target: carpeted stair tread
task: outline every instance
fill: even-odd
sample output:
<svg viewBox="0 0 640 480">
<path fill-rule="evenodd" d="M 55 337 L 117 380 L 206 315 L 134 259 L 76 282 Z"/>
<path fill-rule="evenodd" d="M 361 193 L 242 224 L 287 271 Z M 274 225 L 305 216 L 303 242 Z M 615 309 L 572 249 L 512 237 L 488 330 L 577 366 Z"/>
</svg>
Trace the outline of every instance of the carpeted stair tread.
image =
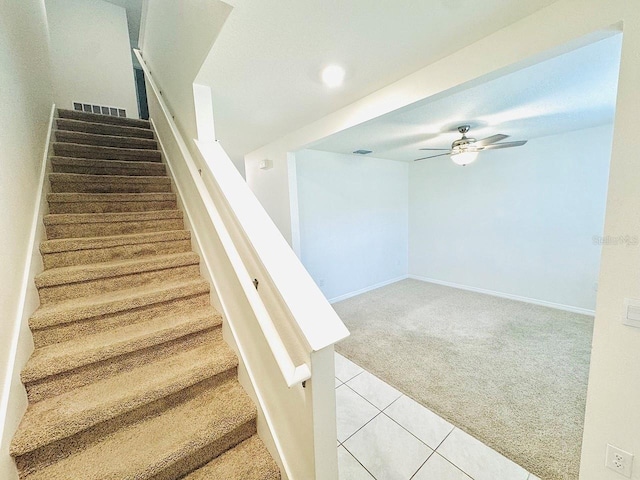
<svg viewBox="0 0 640 480">
<path fill-rule="evenodd" d="M 195 265 L 199 263 L 199 256 L 193 252 L 186 252 L 177 254 L 159 255 L 139 259 L 114 261 L 50 269 L 43 272 L 35 277 L 35 283 L 38 288 L 82 282 L 104 278 L 116 277 L 125 275 L 189 265 Z"/>
<path fill-rule="evenodd" d="M 55 268 L 86 264 L 147 257 L 155 255 L 168 254 L 192 251 L 192 246 L 189 232 L 185 230 L 164 230 L 147 233 L 140 233 L 95 237 L 63 238 L 41 242 L 40 249 L 42 256 L 45 270 Z M 89 240 L 85 243 L 81 240 Z"/>
<path fill-rule="evenodd" d="M 100 123 L 114 125 L 134 127 L 148 129 L 150 128 L 150 121 L 145 120 L 97 114 L 64 109 L 58 109 L 58 114 L 59 118 L 70 119 L 94 123 Z"/>
<path fill-rule="evenodd" d="M 128 289 L 134 289 L 154 284 L 167 279 L 185 279 L 198 278 L 200 274 L 198 255 L 193 252 L 180 252 L 117 260 L 111 260 L 93 264 L 59 267 L 46 270 L 35 278 L 41 305 L 72 299 L 78 299 L 98 293 Z"/>
<path fill-rule="evenodd" d="M 187 280 L 174 280 L 161 282 L 134 290 L 120 290 L 98 294 L 81 298 L 52 303 L 38 308 L 29 320 L 29 325 L 32 330 L 44 329 L 55 326 L 119 312 L 142 307 L 157 303 L 174 300 L 180 298 L 209 292 L 209 284 L 201 278 Z"/>
<path fill-rule="evenodd" d="M 183 217 L 182 212 L 177 210 L 164 210 L 144 212 L 129 212 L 107 213 L 73 214 L 49 214 L 44 216 L 44 222 L 45 226 L 49 225 L 70 224 L 102 223 L 128 222 L 173 219 L 179 219 Z"/>
<path fill-rule="evenodd" d="M 105 237 L 92 237 L 70 238 L 41 241 L 40 248 L 40 253 L 45 254 L 92 249 L 107 248 L 119 246 L 141 244 L 155 242 L 162 242 L 178 240 L 190 240 L 191 236 L 189 231 L 185 230 L 174 230 L 176 231 L 156 232 L 138 234 L 120 235 Z"/>
<path fill-rule="evenodd" d="M 11 445 L 11 455 L 15 457 L 28 453 L 48 444 L 69 437 L 103 422 L 117 417 L 145 405 L 189 387 L 228 370 L 237 367 L 238 361 L 236 356 L 221 338 L 214 342 L 159 360 L 79 388 L 69 392 L 29 405 Z"/>
<path fill-rule="evenodd" d="M 190 334 L 214 328 L 221 325 L 221 316 L 211 307 L 205 307 L 177 316 L 171 315 L 129 325 L 85 337 L 80 342 L 75 339 L 35 349 L 22 372 L 21 376 L 23 383 L 29 383 L 104 360 L 165 343 Z"/>
<path fill-rule="evenodd" d="M 50 193 L 47 197 L 51 214 L 112 213 L 135 212 L 165 210 L 175 210 L 177 206 L 177 199 L 174 193 L 166 192 L 140 193 L 89 193 L 72 192 L 68 193 Z"/>
<path fill-rule="evenodd" d="M 134 162 L 128 161 L 108 160 L 54 156 L 50 158 L 54 173 L 70 173 L 94 175 L 107 175 L 128 176 L 132 175 L 141 176 L 166 176 L 166 169 L 164 163 L 139 161 Z"/>
<path fill-rule="evenodd" d="M 102 184 L 111 182 L 118 183 L 153 183 L 171 185 L 171 180 L 165 176 L 137 176 L 115 175 L 98 175 L 86 174 L 64 173 L 49 173 L 49 179 L 55 183 L 98 183 Z"/>
<path fill-rule="evenodd" d="M 80 120 L 76 120 L 64 118 L 58 118 L 54 121 L 58 130 L 72 131 L 96 134 L 122 136 L 132 137 L 153 139 L 154 135 L 152 130 L 148 128 L 144 128 L 89 122 Z"/>
<path fill-rule="evenodd" d="M 132 148 L 124 148 L 101 146 L 97 146 L 59 142 L 52 142 L 53 151 L 56 156 L 61 156 L 78 158 L 107 159 L 135 161 L 141 161 L 162 162 L 161 151 L 155 150 Z"/>
<path fill-rule="evenodd" d="M 152 139 L 146 139 L 133 137 L 98 134 L 59 130 L 55 130 L 54 133 L 56 142 L 70 143 L 77 144 L 104 147 L 124 148 L 133 149 L 147 149 L 156 150 L 158 146 L 156 141 Z"/>
<path fill-rule="evenodd" d="M 86 192 L 103 193 L 126 192 L 171 192 L 171 181 L 169 177 L 153 175 L 154 176 L 144 175 L 131 176 L 127 175 L 118 175 L 67 173 L 50 173 L 49 178 L 52 192 Z"/>
<path fill-rule="evenodd" d="M 95 202 L 150 202 L 155 201 L 157 202 L 176 201 L 176 197 L 175 193 L 165 192 L 139 193 L 90 193 L 70 192 L 68 193 L 49 193 L 47 196 L 47 202 L 62 203 Z"/>
<path fill-rule="evenodd" d="M 246 438 L 254 434 L 256 413 L 255 407 L 236 380 L 230 380 L 180 404 L 158 416 L 154 416 L 120 429 L 102 440 L 26 477 L 29 480 L 66 480 L 71 479 L 96 480 L 100 479 L 139 480 L 155 478 L 180 478 L 193 469 L 192 463 L 205 463 Z"/>
<path fill-rule="evenodd" d="M 280 480 L 281 476 L 278 468 L 263 443 L 256 434 L 248 439 L 185 477 L 184 480 L 210 480 L 214 479 L 235 480 Z"/>
</svg>

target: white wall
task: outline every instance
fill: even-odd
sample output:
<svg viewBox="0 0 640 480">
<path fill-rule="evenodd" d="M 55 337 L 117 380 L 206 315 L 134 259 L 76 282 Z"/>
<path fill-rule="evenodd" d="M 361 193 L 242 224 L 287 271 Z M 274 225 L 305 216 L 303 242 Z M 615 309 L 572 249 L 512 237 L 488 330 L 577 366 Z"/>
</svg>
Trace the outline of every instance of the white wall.
<svg viewBox="0 0 640 480">
<path fill-rule="evenodd" d="M 22 312 L 21 292 L 28 282 L 27 260 L 31 255 L 28 246 L 36 206 L 41 164 L 43 156 L 49 116 L 53 100 L 48 49 L 48 36 L 44 0 L 23 0 L 0 2 L 0 95 L 0 145 L 2 160 L 0 174 L 0 252 L 0 341 L 0 478 L 10 479 L 17 475 L 8 453 L 8 444 L 26 404 L 26 396 L 17 375 L 31 348 L 31 341 L 28 331 L 22 336 L 19 357 L 15 358 L 21 326 Z M 26 316 L 37 306 L 37 295 L 31 281 L 31 295 L 27 297 Z M 9 400 L 9 390 L 17 385 L 19 394 Z"/>
<path fill-rule="evenodd" d="M 297 178 L 300 243 L 300 259 L 328 299 L 336 299 L 407 275 L 408 164 L 370 157 L 348 155 L 312 150 L 303 150 L 295 153 Z"/>
<path fill-rule="evenodd" d="M 193 85 L 201 67 L 231 10 L 230 5 L 218 0 L 201 0 L 186 2 L 171 0 L 155 0 L 148 1 L 143 20 L 144 25 L 139 44 L 145 61 L 149 67 L 155 80 L 163 93 L 163 97 L 172 113 L 175 121 L 194 158 L 198 158 L 192 139 L 198 138 L 195 113 Z M 207 84 L 206 80 L 197 83 Z"/>
<path fill-rule="evenodd" d="M 99 0 L 45 0 L 51 40 L 51 61 L 56 104 L 61 108 L 71 109 L 73 101 L 125 108 L 128 117 L 138 118 L 138 112 L 126 14 L 124 8 Z"/>
<path fill-rule="evenodd" d="M 409 273 L 413 276 L 594 311 L 601 247 L 593 238 L 602 236 L 613 126 L 601 126 L 530 140 L 524 147 L 486 152 L 474 163 L 466 167 L 458 167 L 446 157 L 413 163 L 410 167 L 409 196 Z"/>
<path fill-rule="evenodd" d="M 640 10 L 635 0 L 559 0 L 548 7 L 497 32 L 351 105 L 300 129 L 246 156 L 245 160 L 247 181 L 285 236 L 290 239 L 289 191 L 277 189 L 287 185 L 287 154 L 338 131 L 430 97 L 520 68 L 580 46 L 614 29 L 624 32 L 618 96 L 604 231 L 605 236 L 640 235 L 640 221 L 637 214 L 640 196 L 637 180 L 640 176 L 640 164 L 637 160 L 640 138 L 637 134 L 637 113 L 640 108 L 640 63 L 636 60 L 640 47 Z M 619 475 L 603 466 L 607 442 L 640 456 L 640 411 L 637 407 L 640 396 L 640 330 L 625 326 L 621 322 L 624 297 L 640 298 L 640 247 L 629 248 L 612 245 L 603 249 L 600 272 L 581 467 L 581 480 L 617 480 Z M 274 162 L 273 175 L 260 175 L 259 162 L 267 157 Z M 640 469 L 636 464 L 633 479 L 640 479 Z"/>
</svg>

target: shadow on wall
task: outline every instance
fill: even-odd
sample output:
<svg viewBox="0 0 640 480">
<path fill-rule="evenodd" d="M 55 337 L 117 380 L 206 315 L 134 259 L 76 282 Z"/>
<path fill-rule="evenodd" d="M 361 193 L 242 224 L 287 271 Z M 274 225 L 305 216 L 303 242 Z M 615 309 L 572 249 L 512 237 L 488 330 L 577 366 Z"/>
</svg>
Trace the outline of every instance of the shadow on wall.
<svg viewBox="0 0 640 480">
<path fill-rule="evenodd" d="M 141 119 L 149 120 L 149 113 L 147 99 L 145 80 L 144 73 L 142 69 L 135 68 L 134 71 L 136 87 L 136 91 L 138 106 L 139 115 Z"/>
</svg>

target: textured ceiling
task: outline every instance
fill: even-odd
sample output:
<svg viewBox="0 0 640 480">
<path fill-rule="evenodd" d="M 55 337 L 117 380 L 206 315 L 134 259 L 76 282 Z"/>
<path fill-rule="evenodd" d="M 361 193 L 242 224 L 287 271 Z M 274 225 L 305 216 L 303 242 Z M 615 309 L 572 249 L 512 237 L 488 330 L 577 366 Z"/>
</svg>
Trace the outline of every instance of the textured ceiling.
<svg viewBox="0 0 640 480">
<path fill-rule="evenodd" d="M 420 147 L 449 148 L 452 142 L 461 137 L 455 127 L 468 123 L 473 127 L 468 135 L 478 139 L 499 133 L 510 135 L 509 140 L 522 140 L 612 123 L 614 118 L 622 36 L 619 34 L 546 61 L 434 101 L 427 100 L 335 134 L 313 144 L 310 148 L 340 153 L 350 153 L 357 149 L 373 150 L 374 157 L 408 161 L 429 155 L 429 152 L 419 152 Z"/>
<path fill-rule="evenodd" d="M 386 1 L 356 0 L 228 0 L 234 8 L 197 80 L 212 86 L 217 138 L 236 163 L 241 163 L 244 155 L 286 134 L 341 108 L 550 4 L 556 0 L 402 0 Z M 329 63 L 338 63 L 346 69 L 345 85 L 337 89 L 329 89 L 320 82 L 320 70 Z"/>
</svg>

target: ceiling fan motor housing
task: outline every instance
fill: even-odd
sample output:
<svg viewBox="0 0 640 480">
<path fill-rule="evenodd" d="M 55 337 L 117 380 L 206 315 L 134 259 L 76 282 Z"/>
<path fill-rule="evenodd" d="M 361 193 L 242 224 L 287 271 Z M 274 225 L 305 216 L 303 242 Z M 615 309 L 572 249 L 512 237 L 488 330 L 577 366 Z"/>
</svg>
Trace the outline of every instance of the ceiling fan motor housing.
<svg viewBox="0 0 640 480">
<path fill-rule="evenodd" d="M 453 142 L 451 148 L 452 150 L 457 149 L 465 149 L 466 146 L 469 146 L 477 141 L 476 140 L 475 138 L 470 138 L 464 137 L 460 139 Z"/>
<path fill-rule="evenodd" d="M 456 129 L 462 134 L 462 138 L 459 139 L 453 142 L 450 149 L 454 152 L 459 152 L 464 151 L 471 150 L 472 145 L 476 142 L 475 138 L 466 137 L 466 133 L 470 130 L 470 125 L 461 125 Z"/>
</svg>

